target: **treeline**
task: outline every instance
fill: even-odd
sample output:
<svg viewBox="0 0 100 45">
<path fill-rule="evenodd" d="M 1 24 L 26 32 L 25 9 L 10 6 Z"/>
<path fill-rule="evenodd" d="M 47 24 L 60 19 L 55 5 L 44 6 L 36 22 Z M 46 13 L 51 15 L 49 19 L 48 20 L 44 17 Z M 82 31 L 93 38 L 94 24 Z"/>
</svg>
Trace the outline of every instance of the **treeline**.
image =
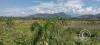
<svg viewBox="0 0 100 45">
<path fill-rule="evenodd" d="M 91 18 L 93 17 L 89 18 L 85 18 L 73 17 L 68 17 L 70 18 L 66 17 L 67 18 L 63 17 L 65 18 L 57 16 L 55 17 L 49 17 L 51 18 L 47 17 L 46 18 L 42 17 L 27 17 L 29 16 L 23 17 L 25 16 L 21 17 L 15 17 L 11 16 L 11 17 L 2 16 L 1 15 L 0 20 L 8 19 L 11 18 L 15 20 L 45 20 L 52 19 L 56 18 L 60 20 L 66 20 L 79 21 L 100 21 L 100 19 L 98 18 Z"/>
<path fill-rule="evenodd" d="M 48 20 L 52 19 L 63 20 L 73 20 L 69 18 L 56 17 L 48 18 L 37 17 L 39 18 L 35 17 L 12 17 L 14 16 L 10 17 L 5 17 L 7 16 L 3 17 L 4 16 L 0 17 L 0 21 L 3 21 L 8 19 L 19 20 Z"/>
</svg>

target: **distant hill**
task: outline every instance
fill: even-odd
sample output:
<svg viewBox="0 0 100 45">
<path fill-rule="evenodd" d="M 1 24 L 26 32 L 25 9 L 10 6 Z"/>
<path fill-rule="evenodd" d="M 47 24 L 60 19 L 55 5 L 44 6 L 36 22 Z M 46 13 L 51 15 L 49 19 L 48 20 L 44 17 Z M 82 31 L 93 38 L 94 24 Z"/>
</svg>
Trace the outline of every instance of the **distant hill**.
<svg viewBox="0 0 100 45">
<path fill-rule="evenodd" d="M 14 19 L 25 19 L 29 20 L 30 19 L 35 19 L 33 20 L 38 19 L 47 19 L 59 17 L 63 19 L 67 19 L 76 20 L 100 20 L 100 12 L 99 14 L 91 15 L 93 14 L 87 15 L 82 15 L 75 17 L 73 17 L 63 12 L 61 12 L 59 13 L 50 14 L 46 13 L 40 13 L 32 15 L 21 17 L 14 17 Z M 5 16 L 6 17 L 1 16 L 0 19 L 6 19 L 11 17 L 7 17 Z"/>
<path fill-rule="evenodd" d="M 89 14 L 91 15 L 83 15 L 75 17 L 73 17 L 73 19 L 77 19 L 84 20 L 100 20 L 100 14 L 94 14 L 96 15 Z"/>
<path fill-rule="evenodd" d="M 72 17 L 68 15 L 63 12 L 59 12 L 61 13 L 56 13 L 52 14 L 44 13 L 45 14 L 41 13 L 40 13 L 28 16 L 27 18 L 46 18 L 46 19 L 50 18 L 59 17 L 67 19 L 71 18 Z"/>
</svg>

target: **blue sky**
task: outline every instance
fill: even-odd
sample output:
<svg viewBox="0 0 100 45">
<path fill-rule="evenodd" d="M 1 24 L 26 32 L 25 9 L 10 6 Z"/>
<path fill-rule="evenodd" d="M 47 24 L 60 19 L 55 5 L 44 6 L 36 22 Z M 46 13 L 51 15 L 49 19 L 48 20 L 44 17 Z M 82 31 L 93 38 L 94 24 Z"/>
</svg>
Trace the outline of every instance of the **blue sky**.
<svg viewBox="0 0 100 45">
<path fill-rule="evenodd" d="M 89 14 L 87 13 L 92 14 L 100 13 L 100 0 L 0 0 L 0 16 L 22 16 L 34 14 L 39 13 L 55 13 L 62 12 L 69 13 L 69 12 L 81 14 Z M 88 10 L 87 11 L 87 12 L 84 11 Z"/>
<path fill-rule="evenodd" d="M 26 7 L 33 6 L 37 4 L 38 3 L 34 2 L 36 0 L 0 0 L 0 8 L 12 8 L 16 7 L 14 8 L 18 7 L 21 8 L 22 7 Z"/>
</svg>

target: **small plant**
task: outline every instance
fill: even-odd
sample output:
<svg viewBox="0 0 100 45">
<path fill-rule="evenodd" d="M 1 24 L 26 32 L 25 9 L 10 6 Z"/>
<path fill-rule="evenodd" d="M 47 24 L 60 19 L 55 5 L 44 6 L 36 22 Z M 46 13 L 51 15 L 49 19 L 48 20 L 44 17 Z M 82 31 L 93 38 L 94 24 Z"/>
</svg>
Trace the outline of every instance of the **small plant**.
<svg viewBox="0 0 100 45">
<path fill-rule="evenodd" d="M 5 24 L 6 22 L 5 27 L 5 31 L 14 30 L 14 18 L 12 17 L 8 17 L 10 18 L 5 19 Z"/>
</svg>

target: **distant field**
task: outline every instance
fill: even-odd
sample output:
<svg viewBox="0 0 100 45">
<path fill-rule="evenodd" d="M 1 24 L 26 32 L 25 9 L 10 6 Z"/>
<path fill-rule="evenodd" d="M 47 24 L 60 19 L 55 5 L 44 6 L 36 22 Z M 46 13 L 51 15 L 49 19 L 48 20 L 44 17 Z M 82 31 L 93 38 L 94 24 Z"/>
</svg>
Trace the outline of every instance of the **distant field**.
<svg viewBox="0 0 100 45">
<path fill-rule="evenodd" d="M 99 31 L 100 27 L 100 21 L 63 21 L 65 22 L 61 25 L 65 26 L 65 28 L 69 27 L 74 28 L 82 28 L 85 29 L 83 28 L 90 29 L 98 29 Z M 30 26 L 31 26 L 32 23 L 37 22 L 46 22 L 44 21 L 40 20 L 42 21 L 38 20 L 16 20 L 15 23 L 16 26 L 27 26 L 25 27 Z"/>
</svg>

